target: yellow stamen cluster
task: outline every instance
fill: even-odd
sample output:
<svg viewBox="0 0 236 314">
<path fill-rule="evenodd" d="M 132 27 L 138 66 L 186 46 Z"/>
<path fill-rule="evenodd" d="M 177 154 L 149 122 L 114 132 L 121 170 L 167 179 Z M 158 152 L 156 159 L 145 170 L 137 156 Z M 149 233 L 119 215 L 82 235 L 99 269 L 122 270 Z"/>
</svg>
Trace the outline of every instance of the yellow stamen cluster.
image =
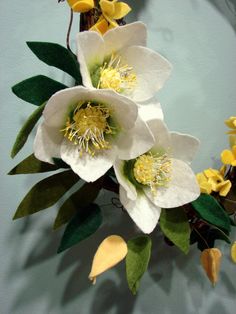
<svg viewBox="0 0 236 314">
<path fill-rule="evenodd" d="M 110 60 L 109 61 L 104 63 L 103 67 L 101 67 L 100 72 L 100 77 L 97 88 L 104 89 L 112 89 L 119 93 L 123 93 L 128 94 L 134 89 L 137 83 L 137 79 L 136 75 L 133 71 L 133 68 L 127 65 L 122 65 L 121 62 L 121 57 L 116 55 L 112 55 Z"/>
<path fill-rule="evenodd" d="M 224 179 L 225 167 L 223 167 L 219 170 L 218 170 L 210 168 L 205 170 L 201 173 L 198 173 L 196 177 L 197 177 L 198 182 L 202 193 L 209 194 L 213 192 L 218 192 L 220 196 L 224 196 L 224 197 L 228 194 L 230 190 L 232 185 L 230 181 L 231 180 L 226 180 Z"/>
<path fill-rule="evenodd" d="M 84 152 L 94 156 L 97 150 L 106 149 L 111 148 L 110 143 L 105 139 L 105 135 L 111 134 L 114 132 L 114 128 L 109 125 L 108 120 L 110 113 L 109 109 L 104 106 L 100 104 L 92 105 L 89 101 L 84 108 L 84 104 L 79 104 L 73 112 L 72 116 L 67 118 L 66 127 L 62 130 L 66 138 L 78 146 L 78 150 L 81 156 Z"/>
<path fill-rule="evenodd" d="M 135 179 L 141 184 L 149 186 L 154 194 L 156 193 L 156 189 L 161 186 L 167 186 L 171 178 L 171 170 L 172 168 L 171 161 L 167 154 L 157 155 L 159 154 L 153 155 L 152 153 L 148 153 L 140 156 L 136 160 L 133 171 Z"/>
</svg>

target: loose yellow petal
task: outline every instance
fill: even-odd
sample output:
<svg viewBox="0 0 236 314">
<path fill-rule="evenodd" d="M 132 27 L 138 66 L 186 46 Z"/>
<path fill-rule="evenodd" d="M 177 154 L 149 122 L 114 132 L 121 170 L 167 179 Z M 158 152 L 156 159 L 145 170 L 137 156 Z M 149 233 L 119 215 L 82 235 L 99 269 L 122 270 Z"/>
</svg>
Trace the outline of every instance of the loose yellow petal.
<svg viewBox="0 0 236 314">
<path fill-rule="evenodd" d="M 236 263 L 236 241 L 235 241 L 231 248 L 231 257 L 233 262 Z"/>
<path fill-rule="evenodd" d="M 201 254 L 201 258 L 200 256 L 201 263 L 210 281 L 211 281 L 214 287 L 218 280 L 218 275 L 219 273 L 221 260 L 222 254 L 220 250 L 216 248 L 211 248 L 209 249 L 205 249 Z"/>
<path fill-rule="evenodd" d="M 78 12 L 82 13 L 87 12 L 92 9 L 94 8 L 94 0 L 67 0 L 67 1 L 69 5 L 72 9 L 74 12 Z"/>
<path fill-rule="evenodd" d="M 108 0 L 101 0 L 100 3 L 99 2 L 102 12 L 111 17 L 113 17 L 113 16 L 115 12 L 115 7 L 114 3 Z"/>
<path fill-rule="evenodd" d="M 236 135 L 233 135 L 229 135 L 229 143 L 231 148 L 236 145 Z M 235 129 L 235 134 L 236 134 L 236 130 Z"/>
<path fill-rule="evenodd" d="M 96 31 L 101 34 L 102 34 L 102 35 L 106 33 L 106 32 L 109 28 L 108 23 L 104 18 L 100 18 L 102 19 L 99 19 L 97 23 L 90 28 L 91 31 Z"/>
<path fill-rule="evenodd" d="M 220 183 L 219 183 L 217 188 L 219 193 L 219 195 L 224 197 L 227 196 L 227 195 L 229 192 L 232 186 L 232 182 L 231 184 L 230 180 L 225 180 L 227 181 L 224 181 Z"/>
<path fill-rule="evenodd" d="M 115 20 L 120 19 L 127 15 L 131 10 L 130 6 L 127 4 L 123 2 L 118 2 L 114 4 L 115 8 L 115 13 L 114 11 L 113 17 Z"/>
<path fill-rule="evenodd" d="M 221 160 L 223 164 L 226 164 L 231 165 L 231 164 L 234 160 L 234 156 L 232 152 L 229 150 L 224 150 L 223 152 L 222 150 L 221 156 Z"/>
<path fill-rule="evenodd" d="M 232 116 L 228 119 L 224 121 L 226 122 L 225 123 L 229 128 L 234 129 L 235 128 L 236 130 L 236 117 Z"/>
<path fill-rule="evenodd" d="M 123 238 L 119 236 L 116 235 L 112 235 L 103 240 L 103 241 L 98 248 L 93 259 L 93 261 L 91 271 L 89 275 L 89 278 L 95 285 L 96 281 L 96 277 L 117 264 L 124 259 L 128 252 L 127 245 Z"/>
</svg>

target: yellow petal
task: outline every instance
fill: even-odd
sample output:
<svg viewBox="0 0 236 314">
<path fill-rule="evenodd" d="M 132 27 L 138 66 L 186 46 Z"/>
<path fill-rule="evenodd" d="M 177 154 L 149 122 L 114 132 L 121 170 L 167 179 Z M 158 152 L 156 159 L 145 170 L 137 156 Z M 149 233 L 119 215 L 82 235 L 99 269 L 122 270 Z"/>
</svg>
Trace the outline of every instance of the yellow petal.
<svg viewBox="0 0 236 314">
<path fill-rule="evenodd" d="M 111 268 L 117 264 L 124 259 L 127 254 L 128 248 L 127 250 L 127 245 L 123 238 L 119 236 L 115 235 L 112 235 L 103 240 L 103 241 L 98 248 L 94 257 L 93 260 L 91 271 L 89 275 L 89 278 L 95 285 L 96 281 L 96 277 L 107 270 Z"/>
<path fill-rule="evenodd" d="M 234 243 L 231 247 L 231 257 L 233 262 L 236 263 L 236 242 L 234 242 Z"/>
<path fill-rule="evenodd" d="M 207 178 L 216 177 L 214 176 L 219 175 L 219 171 L 215 169 L 209 168 L 203 171 L 204 174 Z"/>
<path fill-rule="evenodd" d="M 113 2 L 106 0 L 100 0 L 99 4 L 100 4 L 101 9 L 103 13 L 104 14 L 109 15 L 107 16 L 113 17 L 113 16 L 115 12 L 115 6 Z"/>
<path fill-rule="evenodd" d="M 94 8 L 94 0 L 67 0 L 68 3 L 74 12 L 80 12 L 82 13 L 87 12 L 92 9 Z"/>
<path fill-rule="evenodd" d="M 224 150 L 223 152 L 222 150 L 221 156 L 221 160 L 223 164 L 226 164 L 231 165 L 231 164 L 234 160 L 234 156 L 232 152 L 229 150 Z"/>
<path fill-rule="evenodd" d="M 219 171 L 221 176 L 224 177 L 225 173 L 226 173 L 226 169 L 227 169 L 226 165 L 222 165 Z"/>
<path fill-rule="evenodd" d="M 233 156 L 234 154 L 234 159 L 236 159 L 236 145 L 233 145 L 232 150 Z"/>
<path fill-rule="evenodd" d="M 229 118 L 230 119 L 225 120 L 225 123 L 228 127 L 233 129 L 236 128 L 236 117 L 233 116 Z"/>
<path fill-rule="evenodd" d="M 224 181 L 218 184 L 218 187 L 219 195 L 224 197 L 227 196 L 227 195 L 229 192 L 232 186 L 232 182 L 231 184 L 230 180 L 225 180 L 227 181 Z"/>
<path fill-rule="evenodd" d="M 127 15 L 131 10 L 130 6 L 127 4 L 123 2 L 118 2 L 114 4 L 115 8 L 115 11 L 112 17 L 117 20 L 118 19 L 120 19 Z"/>
<path fill-rule="evenodd" d="M 201 258 L 200 256 L 201 263 L 209 279 L 212 283 L 214 285 L 217 283 L 218 279 L 218 275 L 219 273 L 221 260 L 222 254 L 220 250 L 216 248 L 211 248 L 209 249 L 205 249 L 201 254 Z"/>
<path fill-rule="evenodd" d="M 90 28 L 91 31 L 96 31 L 101 34 L 103 35 L 109 28 L 108 26 L 108 22 L 103 18 L 101 19 L 99 19 L 97 23 Z"/>
<path fill-rule="evenodd" d="M 229 143 L 231 148 L 236 145 L 236 135 L 233 135 L 229 135 Z M 236 130 L 235 129 L 235 134 L 236 134 Z"/>
</svg>

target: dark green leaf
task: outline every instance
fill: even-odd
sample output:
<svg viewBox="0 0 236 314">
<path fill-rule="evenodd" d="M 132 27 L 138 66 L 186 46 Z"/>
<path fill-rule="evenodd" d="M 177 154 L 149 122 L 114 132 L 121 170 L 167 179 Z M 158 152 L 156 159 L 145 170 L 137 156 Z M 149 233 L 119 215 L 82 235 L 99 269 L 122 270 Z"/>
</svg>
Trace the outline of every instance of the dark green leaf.
<svg viewBox="0 0 236 314">
<path fill-rule="evenodd" d="M 52 158 L 55 165 L 59 168 L 64 168 L 66 169 L 71 167 L 62 160 L 63 159 L 57 158 Z"/>
<path fill-rule="evenodd" d="M 45 103 L 44 103 L 35 110 L 26 121 L 18 134 L 12 149 L 11 153 L 11 157 L 14 158 L 18 152 L 19 152 L 26 142 L 28 138 L 29 135 L 40 118 L 44 109 L 45 105 Z"/>
<path fill-rule="evenodd" d="M 140 283 L 140 281 L 143 275 L 147 269 L 150 258 L 151 252 L 151 248 L 152 244 L 151 239 L 147 236 L 139 236 L 135 238 L 128 241 L 127 246 L 128 244 L 128 252 L 126 258 L 126 274 L 129 288 L 134 295 L 137 293 Z"/>
<path fill-rule="evenodd" d="M 198 215 L 199 217 L 208 222 L 212 224 L 229 232 L 231 228 L 230 227 L 230 222 L 229 217 L 224 210 L 220 205 L 215 199 L 215 198 L 210 195 L 205 194 L 201 194 L 199 198 L 193 202 L 192 203 L 194 210 Z"/>
<path fill-rule="evenodd" d="M 234 219 L 230 218 L 230 222 L 231 226 L 236 226 L 236 223 Z"/>
<path fill-rule="evenodd" d="M 80 73 L 80 69 L 79 64 L 75 55 L 67 49 L 62 46 L 58 44 L 46 42 L 27 42 L 28 47 L 29 47 L 34 54 L 42 61 L 51 66 L 53 66 L 69 74 L 76 80 L 77 84 L 82 84 L 82 81 Z"/>
<path fill-rule="evenodd" d="M 43 162 L 37 159 L 34 155 L 35 154 L 32 154 L 26 158 L 15 167 L 8 173 L 8 175 L 27 174 L 41 173 L 45 172 L 54 171 L 58 169 L 59 169 L 56 165 L 48 164 L 50 163 Z"/>
<path fill-rule="evenodd" d="M 102 222 L 102 216 L 101 211 L 98 205 L 94 204 L 90 204 L 86 209 L 77 213 L 77 214 L 70 222 L 67 226 L 63 235 L 60 245 L 58 249 L 58 253 L 59 253 L 69 248 L 90 236 L 98 229 Z"/>
<path fill-rule="evenodd" d="M 160 219 L 160 226 L 162 231 L 167 238 L 172 242 L 182 251 L 186 254 L 189 252 L 190 242 L 189 244 L 190 238 L 190 228 L 189 224 L 188 219 L 182 207 L 178 207 L 180 208 L 166 209 L 162 209 Z"/>
<path fill-rule="evenodd" d="M 17 219 L 26 216 L 30 215 L 54 205 L 80 178 L 72 171 L 70 170 L 68 171 L 61 172 L 49 177 L 48 177 L 34 185 L 32 188 L 24 198 L 20 204 L 15 214 L 13 219 Z"/>
<path fill-rule="evenodd" d="M 55 93 L 60 90 L 67 88 L 67 86 L 61 83 L 42 75 L 38 75 L 25 80 L 19 83 L 12 87 L 12 90 L 14 94 L 25 101 L 26 101 L 35 105 L 39 106 L 46 101 Z"/>
<path fill-rule="evenodd" d="M 102 187 L 102 183 L 99 179 L 98 181 L 91 183 L 86 183 L 77 191 L 68 198 L 60 208 L 54 224 L 53 228 L 56 229 L 60 227 L 64 224 L 70 221 L 75 214 L 79 211 L 82 211 L 90 204 L 96 199 Z"/>
</svg>

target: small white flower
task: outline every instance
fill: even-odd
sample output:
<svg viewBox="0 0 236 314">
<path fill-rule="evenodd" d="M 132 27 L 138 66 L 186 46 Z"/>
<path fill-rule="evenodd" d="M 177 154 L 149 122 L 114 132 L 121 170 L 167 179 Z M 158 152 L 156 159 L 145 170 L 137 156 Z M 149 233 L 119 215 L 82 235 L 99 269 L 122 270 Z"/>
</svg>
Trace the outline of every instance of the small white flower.
<svg viewBox="0 0 236 314">
<path fill-rule="evenodd" d="M 154 141 L 151 133 L 145 122 L 139 117 L 138 110 L 138 106 L 131 100 L 111 90 L 99 90 L 86 88 L 81 86 L 78 86 L 60 91 L 54 94 L 49 100 L 44 110 L 43 114 L 44 122 L 39 125 L 34 143 L 34 152 L 37 159 L 47 162 L 53 163 L 53 157 L 61 158 L 83 179 L 88 182 L 97 180 L 100 177 L 112 166 L 116 158 L 125 159 L 132 159 L 143 153 L 152 147 Z"/>
<path fill-rule="evenodd" d="M 120 201 L 139 228 L 145 233 L 151 233 L 158 222 L 161 210 L 161 208 L 173 208 L 181 206 L 190 202 L 198 198 L 200 191 L 195 175 L 189 165 L 192 160 L 199 145 L 199 141 L 195 138 L 191 136 L 172 132 L 169 132 L 162 120 L 155 119 L 147 121 L 156 141 L 151 150 L 132 160 L 126 161 L 117 159 L 114 166 L 116 175 L 120 186 Z"/>
<path fill-rule="evenodd" d="M 170 63 L 163 57 L 159 54 L 147 48 L 146 43 L 147 32 L 144 24 L 140 22 L 137 22 L 111 29 L 103 36 L 93 31 L 86 31 L 78 34 L 78 59 L 84 86 L 105 89 L 112 89 L 129 97 L 135 101 L 141 102 L 152 98 L 157 91 L 161 89 L 166 80 L 169 76 L 171 69 Z"/>
</svg>

